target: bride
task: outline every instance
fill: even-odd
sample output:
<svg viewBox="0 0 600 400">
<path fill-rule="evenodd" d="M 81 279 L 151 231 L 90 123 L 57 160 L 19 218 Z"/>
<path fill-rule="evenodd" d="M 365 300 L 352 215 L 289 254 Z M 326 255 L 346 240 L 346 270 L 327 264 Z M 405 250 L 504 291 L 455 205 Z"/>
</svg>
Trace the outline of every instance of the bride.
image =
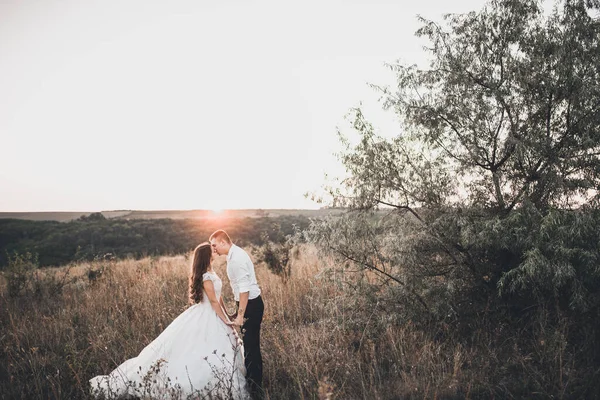
<svg viewBox="0 0 600 400">
<path fill-rule="evenodd" d="M 97 376 L 89 380 L 94 397 L 113 398 L 132 396 L 157 399 L 189 399 L 194 398 L 245 399 L 249 397 L 246 386 L 242 343 L 223 309 L 224 305 L 221 297 L 222 281 L 212 269 L 212 251 L 209 243 L 202 243 L 195 248 L 189 280 L 189 293 L 191 306 L 181 314 L 154 340 L 143 349 L 139 355 L 124 362 L 108 375 Z"/>
</svg>

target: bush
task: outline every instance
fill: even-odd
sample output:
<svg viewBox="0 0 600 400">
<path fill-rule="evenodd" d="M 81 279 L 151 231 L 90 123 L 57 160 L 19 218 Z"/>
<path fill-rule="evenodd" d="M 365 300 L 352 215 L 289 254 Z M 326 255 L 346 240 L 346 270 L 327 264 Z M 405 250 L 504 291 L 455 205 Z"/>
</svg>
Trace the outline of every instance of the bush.
<svg viewBox="0 0 600 400">
<path fill-rule="evenodd" d="M 293 246 L 289 240 L 282 243 L 275 243 L 271 242 L 266 234 L 263 235 L 264 244 L 258 250 L 257 262 L 264 262 L 271 271 L 277 275 L 281 276 L 285 282 L 288 280 L 291 274 L 291 270 L 290 259 Z"/>
<path fill-rule="evenodd" d="M 12 256 L 7 254 L 8 266 L 2 273 L 7 283 L 7 292 L 10 297 L 15 297 L 24 293 L 28 287 L 31 288 L 35 277 L 35 272 L 38 268 L 38 263 L 37 256 L 29 252 L 22 254 L 15 253 Z"/>
</svg>

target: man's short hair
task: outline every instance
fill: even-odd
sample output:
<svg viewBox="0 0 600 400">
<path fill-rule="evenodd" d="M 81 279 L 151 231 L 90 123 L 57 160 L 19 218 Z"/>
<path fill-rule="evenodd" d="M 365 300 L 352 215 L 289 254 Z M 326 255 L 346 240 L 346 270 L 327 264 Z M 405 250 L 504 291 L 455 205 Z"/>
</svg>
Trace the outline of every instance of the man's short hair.
<svg viewBox="0 0 600 400">
<path fill-rule="evenodd" d="M 221 239 L 228 243 L 228 244 L 232 244 L 232 241 L 230 237 L 225 230 L 220 229 L 216 231 L 210 236 L 209 241 L 211 241 L 214 239 Z"/>
</svg>

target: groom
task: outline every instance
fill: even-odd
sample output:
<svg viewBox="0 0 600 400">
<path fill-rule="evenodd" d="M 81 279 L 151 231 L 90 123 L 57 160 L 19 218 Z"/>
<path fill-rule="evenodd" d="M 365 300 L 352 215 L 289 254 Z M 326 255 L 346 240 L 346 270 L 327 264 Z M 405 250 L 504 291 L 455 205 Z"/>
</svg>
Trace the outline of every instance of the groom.
<svg viewBox="0 0 600 400">
<path fill-rule="evenodd" d="M 218 255 L 227 255 L 227 273 L 238 308 L 235 314 L 231 315 L 234 325 L 242 326 L 243 341 L 245 352 L 245 364 L 247 372 L 246 378 L 253 398 L 262 398 L 262 359 L 260 349 L 260 330 L 263 317 L 264 307 L 260 289 L 256 279 L 254 266 L 249 256 L 244 250 L 232 243 L 228 234 L 223 230 L 217 230 L 211 235 L 209 240 L 213 250 Z"/>
</svg>

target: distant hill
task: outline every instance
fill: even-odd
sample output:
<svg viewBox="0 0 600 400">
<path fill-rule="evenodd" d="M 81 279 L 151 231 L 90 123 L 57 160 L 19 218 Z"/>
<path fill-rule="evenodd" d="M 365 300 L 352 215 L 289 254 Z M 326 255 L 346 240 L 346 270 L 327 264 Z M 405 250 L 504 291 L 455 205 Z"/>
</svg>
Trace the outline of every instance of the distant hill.
<svg viewBox="0 0 600 400">
<path fill-rule="evenodd" d="M 99 213 L 49 213 L 20 213 L 22 219 L 10 218 L 0 218 L 0 270 L 9 264 L 9 258 L 19 254 L 31 253 L 37 255 L 40 266 L 56 266 L 84 260 L 93 260 L 108 254 L 118 258 L 123 258 L 181 254 L 190 252 L 196 245 L 207 240 L 211 233 L 218 229 L 225 229 L 237 244 L 263 246 L 266 234 L 271 242 L 283 242 L 286 236 L 307 228 L 310 224 L 311 218 L 297 213 L 288 215 L 278 215 L 266 212 L 237 212 L 232 214 L 207 212 L 140 212 L 130 211 L 107 218 Z M 39 220 L 28 220 L 22 217 L 34 217 Z M 55 220 L 40 220 L 52 218 Z"/>
<path fill-rule="evenodd" d="M 210 210 L 124 210 L 104 211 L 100 212 L 108 219 L 160 219 L 164 218 L 173 219 L 200 219 L 233 218 L 243 218 L 248 217 L 252 218 L 269 217 L 288 216 L 321 217 L 329 215 L 342 213 L 343 209 L 324 208 L 319 210 L 297 209 L 256 209 L 234 210 L 224 210 L 217 212 Z M 89 216 L 93 212 L 0 212 L 0 219 L 5 219 L 10 218 L 37 221 L 53 221 L 66 222 L 76 220 L 83 216 Z"/>
</svg>

